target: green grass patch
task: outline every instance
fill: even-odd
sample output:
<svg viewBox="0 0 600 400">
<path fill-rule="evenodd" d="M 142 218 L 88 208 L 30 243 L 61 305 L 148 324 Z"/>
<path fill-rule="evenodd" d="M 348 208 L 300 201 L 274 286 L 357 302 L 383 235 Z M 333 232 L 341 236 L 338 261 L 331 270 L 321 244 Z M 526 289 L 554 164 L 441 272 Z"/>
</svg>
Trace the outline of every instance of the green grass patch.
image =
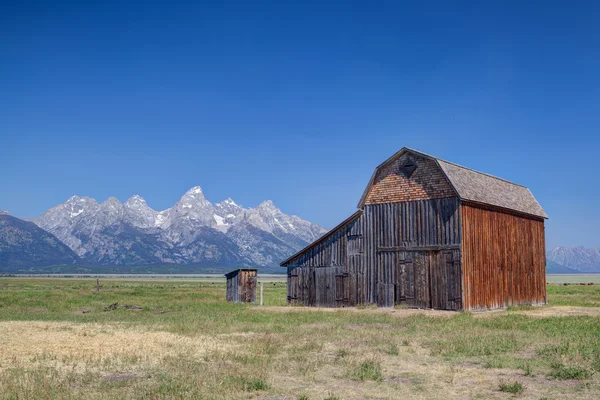
<svg viewBox="0 0 600 400">
<path fill-rule="evenodd" d="M 499 385 L 499 391 L 514 394 L 519 394 L 523 392 L 524 388 L 523 384 L 517 381 L 510 383 L 506 383 L 508 382 L 501 381 Z"/>
<path fill-rule="evenodd" d="M 549 375 L 552 378 L 560 380 L 584 380 L 590 378 L 594 373 L 588 369 L 573 365 L 565 365 L 560 362 L 556 362 L 551 365 L 552 370 Z"/>
<path fill-rule="evenodd" d="M 382 381 L 383 377 L 381 363 L 375 360 L 367 360 L 362 362 L 351 370 L 348 375 L 350 377 L 353 379 L 365 381 Z"/>
</svg>

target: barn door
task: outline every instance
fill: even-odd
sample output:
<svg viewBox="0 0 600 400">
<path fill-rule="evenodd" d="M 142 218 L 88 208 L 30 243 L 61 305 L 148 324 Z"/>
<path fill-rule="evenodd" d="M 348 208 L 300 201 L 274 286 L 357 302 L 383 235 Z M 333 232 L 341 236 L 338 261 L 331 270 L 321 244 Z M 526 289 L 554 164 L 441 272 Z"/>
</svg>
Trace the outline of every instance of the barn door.
<svg viewBox="0 0 600 400">
<path fill-rule="evenodd" d="M 300 289 L 301 291 L 300 284 L 299 273 L 302 268 L 288 268 L 288 294 L 287 298 L 288 304 L 297 304 L 298 302 Z"/>
<path fill-rule="evenodd" d="M 430 285 L 431 307 L 435 309 L 448 309 L 447 300 L 448 302 L 448 281 L 446 265 L 446 253 L 441 253 L 436 251 L 430 253 Z"/>
<path fill-rule="evenodd" d="M 414 269 L 414 295 L 413 306 L 420 308 L 431 308 L 430 285 L 430 252 L 416 252 L 413 263 Z"/>
<path fill-rule="evenodd" d="M 336 307 L 347 307 L 350 302 L 350 280 L 349 278 L 350 274 L 346 272 L 338 272 L 335 276 L 335 297 Z"/>
<path fill-rule="evenodd" d="M 401 305 L 412 305 L 412 301 L 414 300 L 414 267 L 411 253 L 399 252 L 401 253 L 396 254 L 395 273 L 395 284 L 394 303 Z"/>
<path fill-rule="evenodd" d="M 453 310 L 462 310 L 462 269 L 460 261 L 460 251 L 448 251 L 443 254 L 442 259 L 443 266 L 446 272 L 447 280 L 447 308 Z"/>
<path fill-rule="evenodd" d="M 336 307 L 335 294 L 335 283 L 336 267 L 315 267 L 316 304 L 317 306 L 328 307 Z"/>
</svg>

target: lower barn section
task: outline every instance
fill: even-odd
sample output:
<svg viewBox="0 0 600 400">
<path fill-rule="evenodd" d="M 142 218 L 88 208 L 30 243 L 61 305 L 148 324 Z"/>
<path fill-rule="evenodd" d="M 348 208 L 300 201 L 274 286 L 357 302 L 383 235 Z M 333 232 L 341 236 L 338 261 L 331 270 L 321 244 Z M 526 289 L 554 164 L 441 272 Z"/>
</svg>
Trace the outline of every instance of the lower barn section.
<svg viewBox="0 0 600 400">
<path fill-rule="evenodd" d="M 392 307 L 397 304 L 413 308 L 431 308 L 451 310 L 462 310 L 460 250 L 424 250 L 422 251 L 382 251 L 377 253 L 377 266 L 374 274 L 369 274 L 364 270 L 342 266 L 328 266 L 320 267 L 308 266 L 288 267 L 288 303 L 293 304 L 327 307 L 342 307 L 373 303 L 383 307 Z M 369 296 L 369 287 L 373 287 Z"/>
</svg>

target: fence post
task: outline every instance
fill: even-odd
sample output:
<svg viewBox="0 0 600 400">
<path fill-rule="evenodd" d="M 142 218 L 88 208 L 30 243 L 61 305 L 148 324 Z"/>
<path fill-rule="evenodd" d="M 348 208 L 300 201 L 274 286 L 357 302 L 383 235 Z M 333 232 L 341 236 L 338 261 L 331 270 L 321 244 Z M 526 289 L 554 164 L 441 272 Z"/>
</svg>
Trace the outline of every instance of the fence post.
<svg viewBox="0 0 600 400">
<path fill-rule="evenodd" d="M 99 292 L 100 291 L 99 280 L 100 279 L 97 279 L 96 286 L 96 292 Z"/>
<path fill-rule="evenodd" d="M 260 304 L 262 307 L 263 303 L 263 283 L 261 280 L 260 285 Z"/>
</svg>

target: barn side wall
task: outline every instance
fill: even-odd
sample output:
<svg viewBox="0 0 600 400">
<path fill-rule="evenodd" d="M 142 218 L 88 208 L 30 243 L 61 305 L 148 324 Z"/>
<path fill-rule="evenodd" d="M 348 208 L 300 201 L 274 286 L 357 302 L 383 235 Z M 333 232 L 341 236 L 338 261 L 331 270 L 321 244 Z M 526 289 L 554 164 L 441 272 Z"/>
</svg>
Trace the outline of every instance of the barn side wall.
<svg viewBox="0 0 600 400">
<path fill-rule="evenodd" d="M 339 228 L 325 240 L 308 249 L 302 254 L 286 264 L 288 271 L 288 303 L 310 306 L 340 307 L 346 305 L 354 305 L 364 303 L 364 283 L 365 267 L 363 263 L 364 242 L 363 231 L 364 218 L 360 215 Z"/>
<path fill-rule="evenodd" d="M 288 268 L 288 302 L 294 304 L 313 305 L 335 307 L 374 303 L 384 307 L 399 304 L 423 308 L 461 309 L 461 287 L 460 246 L 461 240 L 460 203 L 457 197 L 404 202 L 365 205 L 362 215 L 340 227 L 325 240 L 317 244 L 286 264 Z"/>
<path fill-rule="evenodd" d="M 515 215 L 490 208 L 466 204 L 461 205 L 463 241 L 462 248 L 463 280 L 463 301 L 465 310 L 487 310 L 507 307 L 511 305 L 528 304 L 538 305 L 546 304 L 546 270 L 544 224 L 543 219 Z"/>
</svg>

